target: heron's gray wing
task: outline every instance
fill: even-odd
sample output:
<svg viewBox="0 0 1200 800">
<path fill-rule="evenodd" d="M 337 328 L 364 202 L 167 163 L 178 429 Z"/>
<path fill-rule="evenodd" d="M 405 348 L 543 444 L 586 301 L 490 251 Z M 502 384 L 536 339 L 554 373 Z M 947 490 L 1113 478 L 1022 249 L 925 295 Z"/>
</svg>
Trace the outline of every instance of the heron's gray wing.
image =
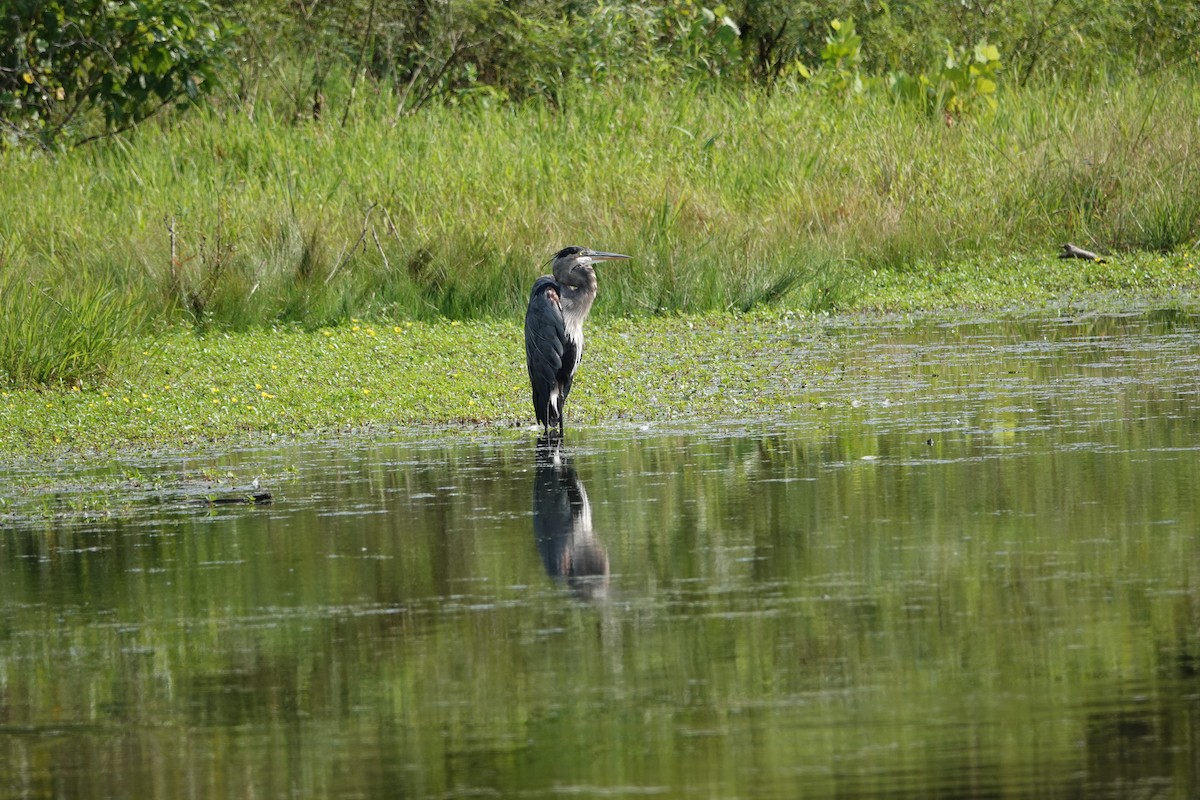
<svg viewBox="0 0 1200 800">
<path fill-rule="evenodd" d="M 564 322 L 558 300 L 557 284 L 550 277 L 542 277 L 536 282 L 530 299 L 525 321 L 525 337 L 528 373 L 530 378 L 534 403 L 538 421 L 543 424 L 549 424 L 548 409 L 550 397 L 563 364 L 564 347 L 566 342 Z"/>
</svg>

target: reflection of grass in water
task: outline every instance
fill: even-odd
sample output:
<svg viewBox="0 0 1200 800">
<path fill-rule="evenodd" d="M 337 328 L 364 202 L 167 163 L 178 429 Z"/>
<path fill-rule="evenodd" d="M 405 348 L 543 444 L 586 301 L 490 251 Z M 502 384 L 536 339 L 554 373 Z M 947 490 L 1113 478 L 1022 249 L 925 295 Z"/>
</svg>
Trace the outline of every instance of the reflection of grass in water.
<svg viewBox="0 0 1200 800">
<path fill-rule="evenodd" d="M 294 479 L 294 469 L 269 473 L 261 470 L 237 474 L 228 470 L 205 470 L 196 472 L 175 468 L 142 472 L 101 465 L 83 474 L 27 475 L 9 482 L 7 491 L 0 498 L 0 524 L 10 525 L 58 527 L 134 518 L 160 510 L 191 511 L 213 510 L 226 506 L 270 503 L 274 489 Z"/>
<path fill-rule="evenodd" d="M 552 786 L 662 786 L 728 796 L 787 796 L 799 780 L 811 796 L 898 791 L 927 796 L 997 784 L 1013 795 L 1100 781 L 1104 755 L 1158 746 L 1121 733 L 1118 710 L 1141 709 L 1143 736 L 1180 734 L 1190 711 L 1176 696 L 1175 656 L 1198 652 L 1195 580 L 1197 511 L 1189 496 L 1147 487 L 1191 487 L 1200 479 L 1200 462 L 1166 456 L 1128 467 L 1115 452 L 1045 452 L 1001 460 L 976 459 L 904 466 L 860 461 L 890 445 L 859 425 L 836 425 L 828 437 L 776 434 L 687 440 L 583 437 L 577 466 L 595 507 L 594 524 L 613 562 L 615 600 L 598 608 L 570 600 L 545 575 L 529 528 L 534 442 L 492 439 L 485 451 L 459 442 L 380 448 L 373 460 L 345 448 L 316 447 L 290 490 L 298 498 L 338 498 L 291 505 L 291 526 L 257 513 L 154 533 L 131 528 L 99 534 L 74 527 L 7 538 L 1 553 L 8 630 L 16 631 L 4 651 L 11 726 L 55 720 L 56 734 L 29 744 L 54 765 L 78 765 L 99 785 L 146 776 L 203 789 L 219 788 L 228 773 L 261 789 L 281 762 L 302 752 L 305 768 L 288 780 L 310 797 L 335 785 L 345 794 L 370 794 L 387 780 L 416 796 L 445 795 L 469 782 L 507 795 Z M 131 745 L 164 755 L 137 761 L 119 775 L 99 767 Z M 1128 436 L 1152 448 L 1179 427 L 1162 420 Z M 319 513 L 364 504 L 388 513 L 333 518 Z M 16 558 L 24 541 L 50 550 L 41 562 Z M 1187 785 L 1190 760 L 1156 767 Z M 1136 779 L 1139 759 L 1124 758 L 1108 769 Z M 154 726 L 104 727 L 117 717 L 155 720 Z M 101 728 L 74 736 L 72 726 L 86 721 Z"/>
</svg>

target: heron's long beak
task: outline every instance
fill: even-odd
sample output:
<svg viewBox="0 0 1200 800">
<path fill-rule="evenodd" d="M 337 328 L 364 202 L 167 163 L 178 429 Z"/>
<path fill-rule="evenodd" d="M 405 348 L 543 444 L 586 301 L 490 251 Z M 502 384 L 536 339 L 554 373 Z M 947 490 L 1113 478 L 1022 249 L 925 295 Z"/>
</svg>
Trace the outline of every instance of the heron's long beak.
<svg viewBox="0 0 1200 800">
<path fill-rule="evenodd" d="M 606 252 L 592 252 L 587 255 L 594 261 L 609 260 L 627 260 L 631 258 L 630 256 L 622 254 Z"/>
</svg>

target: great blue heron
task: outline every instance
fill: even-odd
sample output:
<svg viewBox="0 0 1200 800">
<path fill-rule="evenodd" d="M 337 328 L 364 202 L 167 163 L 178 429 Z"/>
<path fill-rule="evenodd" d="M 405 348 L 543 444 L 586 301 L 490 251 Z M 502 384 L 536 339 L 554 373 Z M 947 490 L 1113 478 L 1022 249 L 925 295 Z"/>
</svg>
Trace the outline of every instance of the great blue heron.
<svg viewBox="0 0 1200 800">
<path fill-rule="evenodd" d="M 598 286 L 593 263 L 601 260 L 629 259 L 627 255 L 595 251 L 577 246 L 568 246 L 552 256 L 552 274 L 539 277 L 533 286 L 525 321 L 525 336 L 528 370 L 537 420 L 548 434 L 553 425 L 562 433 L 564 405 L 581 358 L 584 344 L 583 325 L 596 296 Z"/>
</svg>

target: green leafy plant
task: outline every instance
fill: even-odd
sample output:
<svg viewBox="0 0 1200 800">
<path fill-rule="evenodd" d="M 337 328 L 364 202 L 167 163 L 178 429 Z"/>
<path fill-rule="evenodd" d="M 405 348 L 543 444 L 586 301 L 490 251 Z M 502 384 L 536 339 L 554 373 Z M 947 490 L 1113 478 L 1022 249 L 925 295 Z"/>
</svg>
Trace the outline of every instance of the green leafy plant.
<svg viewBox="0 0 1200 800">
<path fill-rule="evenodd" d="M 724 5 L 709 7 L 690 0 L 673 0 L 664 6 L 661 12 L 663 35 L 669 47 L 687 70 L 701 71 L 713 76 L 728 74 L 736 65 L 740 54 L 739 29 Z"/>
<path fill-rule="evenodd" d="M 795 63 L 799 74 L 827 94 L 844 96 L 861 94 L 867 86 L 860 71 L 862 60 L 862 39 L 856 30 L 853 17 L 844 20 L 834 19 L 829 23 L 831 33 L 825 38 L 825 46 L 820 53 L 821 67 L 814 71 L 809 69 L 801 62 Z"/>
<path fill-rule="evenodd" d="M 949 120 L 982 110 L 993 111 L 997 108 L 998 71 L 1002 68 L 999 47 L 981 41 L 968 53 L 964 47 L 956 49 L 947 44 L 947 54 L 943 65 L 930 76 L 923 73 L 914 76 L 902 71 L 891 72 L 887 77 L 888 88 L 897 98 L 922 104 L 927 112 L 945 114 Z"/>
<path fill-rule="evenodd" d="M 76 144 L 129 129 L 164 108 L 192 104 L 217 83 L 217 60 L 234 30 L 218 22 L 207 0 L 51 0 L 47 2 L 20 1 L 0 18 L 0 130 L 9 144 L 28 139 L 49 148 L 68 140 Z"/>
<path fill-rule="evenodd" d="M 954 49 L 947 44 L 947 56 L 944 67 L 936 78 L 945 111 L 951 114 L 960 114 L 982 106 L 994 111 L 996 107 L 997 73 L 1001 66 L 999 48 L 984 41 L 977 44 L 969 53 L 963 48 Z"/>
<path fill-rule="evenodd" d="M 943 113 L 952 119 L 982 109 L 993 110 L 997 107 L 998 72 L 1002 68 L 998 46 L 982 41 L 969 50 L 947 44 L 945 60 L 929 74 L 923 72 L 913 75 L 903 70 L 893 70 L 884 77 L 863 74 L 863 38 L 857 31 L 854 18 L 832 20 L 820 55 L 821 65 L 811 70 L 800 61 L 795 62 L 796 72 L 812 86 L 828 96 L 853 97 L 884 89 L 899 99 L 922 104 L 929 113 Z"/>
<path fill-rule="evenodd" d="M 923 105 L 926 113 L 947 115 L 947 119 L 956 119 L 983 109 L 991 111 L 997 108 L 996 92 L 1001 68 L 1000 47 L 980 41 L 968 54 L 965 48 L 955 49 L 947 44 L 946 60 L 940 69 L 928 76 L 924 72 L 912 76 L 901 69 L 888 73 L 887 82 L 888 90 L 898 99 Z"/>
</svg>

